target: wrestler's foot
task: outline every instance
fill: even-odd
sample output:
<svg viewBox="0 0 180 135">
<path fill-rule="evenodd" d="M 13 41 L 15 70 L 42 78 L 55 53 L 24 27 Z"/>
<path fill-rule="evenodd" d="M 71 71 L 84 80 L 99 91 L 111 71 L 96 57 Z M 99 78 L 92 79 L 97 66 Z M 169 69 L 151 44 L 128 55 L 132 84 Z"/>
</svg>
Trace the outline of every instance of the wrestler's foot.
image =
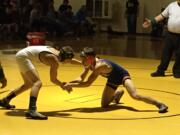
<svg viewBox="0 0 180 135">
<path fill-rule="evenodd" d="M 165 72 L 163 71 L 157 71 L 159 70 L 156 71 L 152 73 L 151 74 L 152 77 L 161 77 L 165 76 Z"/>
<path fill-rule="evenodd" d="M 164 113 L 168 112 L 168 106 L 167 106 L 164 104 L 159 104 L 161 105 L 157 106 L 159 109 L 159 113 Z"/>
<path fill-rule="evenodd" d="M 1 99 L 0 102 L 0 106 L 7 109 L 14 109 L 15 107 L 15 105 L 10 105 L 8 101 L 5 99 Z"/>
<path fill-rule="evenodd" d="M 124 91 L 122 89 L 121 91 L 117 91 L 114 96 L 114 101 L 113 102 L 117 104 L 118 104 L 120 100 L 124 93 Z"/>
<path fill-rule="evenodd" d="M 28 110 L 30 111 L 26 112 L 25 116 L 30 119 L 43 120 L 47 120 L 48 118 L 48 117 L 34 110 Z"/>
</svg>

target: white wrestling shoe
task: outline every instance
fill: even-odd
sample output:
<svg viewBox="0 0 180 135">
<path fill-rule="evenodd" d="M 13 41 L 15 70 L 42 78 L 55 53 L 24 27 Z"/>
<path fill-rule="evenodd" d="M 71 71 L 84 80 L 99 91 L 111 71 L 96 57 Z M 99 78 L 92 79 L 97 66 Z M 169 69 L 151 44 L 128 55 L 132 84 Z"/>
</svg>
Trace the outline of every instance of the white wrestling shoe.
<svg viewBox="0 0 180 135">
<path fill-rule="evenodd" d="M 26 118 L 30 119 L 43 120 L 47 120 L 48 118 L 48 117 L 34 110 L 29 110 L 29 111 L 25 113 Z"/>
</svg>

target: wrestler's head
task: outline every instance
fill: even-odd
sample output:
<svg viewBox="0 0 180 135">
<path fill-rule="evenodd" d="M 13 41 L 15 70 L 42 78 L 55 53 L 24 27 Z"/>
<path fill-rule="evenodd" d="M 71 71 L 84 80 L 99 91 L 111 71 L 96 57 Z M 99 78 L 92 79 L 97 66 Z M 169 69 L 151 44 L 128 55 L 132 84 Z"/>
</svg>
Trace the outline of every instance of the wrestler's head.
<svg viewBox="0 0 180 135">
<path fill-rule="evenodd" d="M 86 66 L 93 65 L 95 62 L 95 56 L 96 56 L 95 52 L 92 48 L 87 47 L 83 48 L 84 49 L 80 52 L 80 56 L 83 62 Z"/>
<path fill-rule="evenodd" d="M 67 60 L 71 60 L 74 56 L 74 52 L 72 48 L 69 46 L 65 46 L 60 49 L 59 58 L 60 61 L 63 62 Z"/>
</svg>

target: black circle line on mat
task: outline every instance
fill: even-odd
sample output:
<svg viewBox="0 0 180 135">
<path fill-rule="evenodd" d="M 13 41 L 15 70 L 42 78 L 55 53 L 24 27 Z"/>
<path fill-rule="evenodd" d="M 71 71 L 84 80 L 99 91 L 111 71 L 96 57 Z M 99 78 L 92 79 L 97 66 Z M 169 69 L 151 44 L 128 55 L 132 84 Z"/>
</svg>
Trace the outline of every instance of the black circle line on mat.
<svg viewBox="0 0 180 135">
<path fill-rule="evenodd" d="M 67 116 L 63 116 L 60 118 L 64 118 L 77 119 L 83 119 L 88 120 L 86 119 L 91 120 L 138 120 L 153 119 L 160 119 L 164 118 L 179 117 L 180 116 L 180 112 L 179 114 L 175 114 L 163 116 L 156 116 L 150 117 L 146 117 L 132 118 L 134 117 L 130 118 L 97 118 L 83 117 L 85 118 L 81 117 L 77 117 Z"/>
<path fill-rule="evenodd" d="M 136 87 L 136 89 L 140 89 L 148 91 L 152 91 L 165 93 L 174 95 L 179 96 L 180 96 L 180 93 L 177 93 L 163 90 L 157 89 L 144 88 L 140 87 Z M 43 85 L 43 87 L 48 87 L 55 86 L 57 85 Z M 93 86 L 105 86 L 103 85 L 99 84 L 101 85 L 90 85 Z"/>
<path fill-rule="evenodd" d="M 82 119 L 97 120 L 136 120 L 151 119 L 158 119 L 174 117 L 179 117 L 180 115 L 180 113 L 176 113 L 178 114 L 169 114 L 171 115 L 159 114 L 164 116 L 158 116 L 146 117 L 132 118 L 134 117 L 130 118 L 97 118 L 83 117 L 85 118 L 80 117 L 64 116 L 62 116 L 62 118 L 66 118 L 77 119 Z M 137 89 L 147 90 L 148 92 L 148 90 L 151 91 L 160 92 L 174 95 L 179 96 L 180 96 L 180 93 L 176 93 L 168 91 L 163 90 L 153 89 L 145 88 L 137 87 Z M 56 86 L 54 85 L 46 85 L 45 87 Z M 94 86 L 105 86 L 103 85 L 91 85 Z"/>
<path fill-rule="evenodd" d="M 100 118 L 84 117 L 85 118 L 81 117 L 66 116 L 62 116 L 59 118 L 64 118 L 77 119 L 81 119 L 96 120 L 137 120 L 152 119 L 159 119 L 166 118 L 175 117 L 179 117 L 180 115 L 180 113 L 176 113 L 174 114 L 168 114 L 170 115 L 163 114 L 159 114 L 160 116 L 143 117 L 135 118 L 136 117 L 126 118 Z M 152 91 L 165 93 L 174 95 L 179 96 L 180 96 L 180 94 L 178 93 L 177 93 L 166 91 L 154 89 L 142 88 L 137 88 L 139 89 Z M 57 85 L 44 85 L 44 87 L 48 87 L 55 86 Z M 64 110 L 60 111 L 57 112 L 68 112 L 68 110 L 64 111 L 66 110 L 62 111 Z M 103 85 L 92 85 L 95 86 L 105 86 Z M 8 90 L 4 90 L 4 92 L 10 91 Z"/>
</svg>

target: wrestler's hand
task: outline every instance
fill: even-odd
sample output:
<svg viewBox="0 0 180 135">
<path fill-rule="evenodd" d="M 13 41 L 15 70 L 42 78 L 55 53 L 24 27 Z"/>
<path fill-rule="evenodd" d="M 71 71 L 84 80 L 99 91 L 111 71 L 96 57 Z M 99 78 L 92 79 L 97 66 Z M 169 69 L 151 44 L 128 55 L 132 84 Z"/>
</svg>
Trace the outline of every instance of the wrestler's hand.
<svg viewBox="0 0 180 135">
<path fill-rule="evenodd" d="M 4 79 L 0 80 L 1 85 L 2 84 L 1 88 L 2 88 L 6 87 L 7 83 L 7 79 L 6 78 L 2 78 Z"/>
<path fill-rule="evenodd" d="M 72 88 L 67 82 L 64 86 L 64 89 L 69 93 L 71 93 L 73 89 Z"/>
<path fill-rule="evenodd" d="M 64 91 L 65 89 L 65 87 L 64 86 L 68 83 L 66 82 L 61 82 L 60 86 Z"/>
<path fill-rule="evenodd" d="M 65 90 L 68 91 L 66 92 L 71 93 L 73 91 L 72 87 L 69 88 Z"/>
<path fill-rule="evenodd" d="M 63 87 L 66 83 L 67 85 L 67 82 L 62 82 Z"/>
</svg>

